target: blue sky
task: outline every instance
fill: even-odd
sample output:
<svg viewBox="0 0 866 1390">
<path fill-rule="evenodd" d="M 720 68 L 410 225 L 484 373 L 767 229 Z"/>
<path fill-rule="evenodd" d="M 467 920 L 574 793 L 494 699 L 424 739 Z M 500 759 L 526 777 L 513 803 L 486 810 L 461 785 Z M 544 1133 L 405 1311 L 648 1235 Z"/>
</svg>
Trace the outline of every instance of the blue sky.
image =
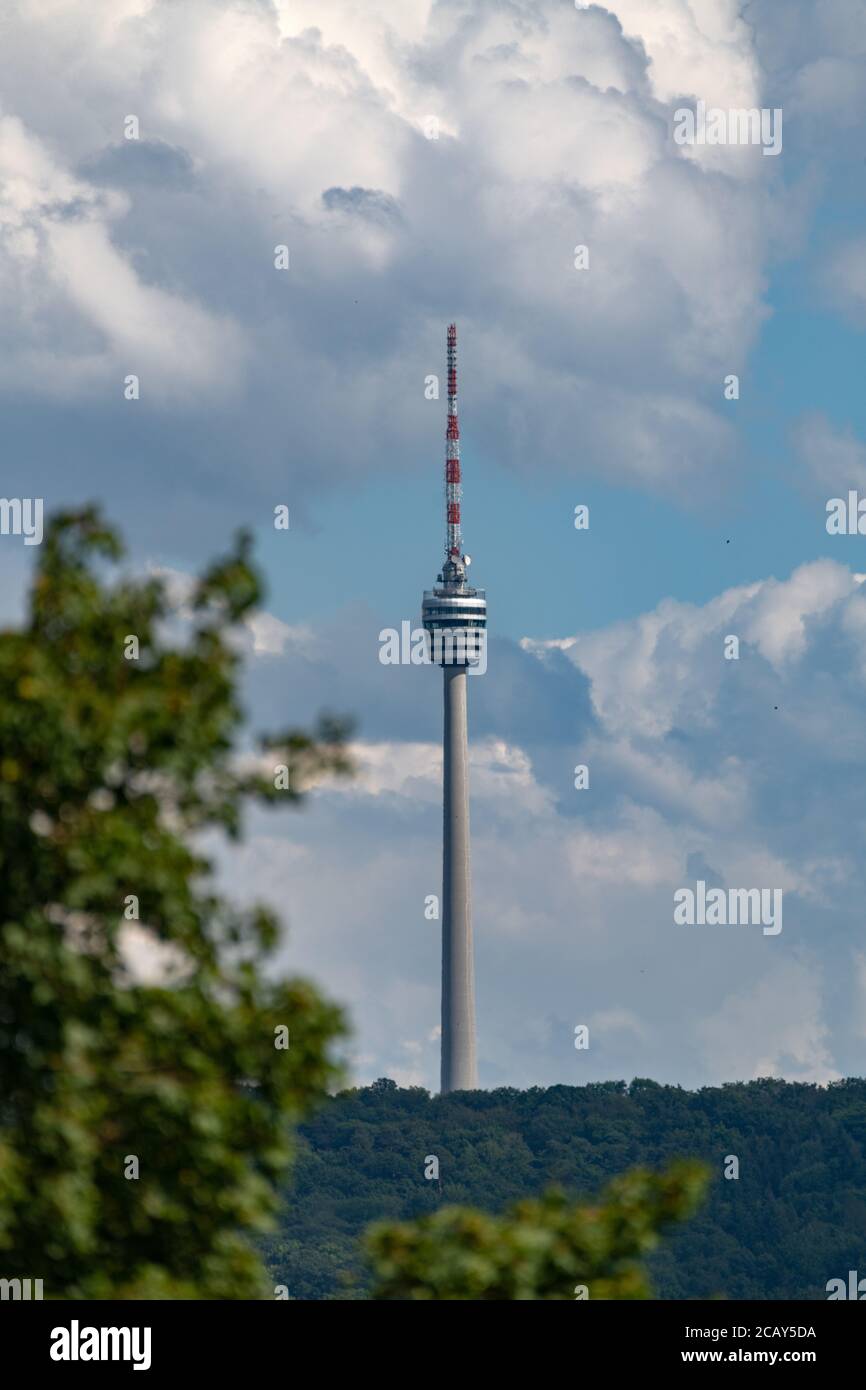
<svg viewBox="0 0 866 1390">
<path fill-rule="evenodd" d="M 739 401 L 719 406 L 737 419 L 736 456 L 743 474 L 736 490 L 705 497 L 697 508 L 687 498 L 654 497 L 636 489 L 583 480 L 577 444 L 571 479 L 524 478 L 498 464 L 470 434 L 472 383 L 461 372 L 464 539 L 473 556 L 475 582 L 486 585 L 495 616 L 492 628 L 517 640 L 525 634 L 552 638 L 576 627 L 585 630 L 635 615 L 667 596 L 703 603 L 722 588 L 771 575 L 783 578 L 805 559 L 826 556 L 857 567 L 865 553 L 862 539 L 827 535 L 825 500 L 806 495 L 791 485 L 792 424 L 809 408 L 866 436 L 866 410 L 862 388 L 862 331 L 809 303 L 809 287 L 796 286 L 797 270 L 786 265 L 772 280 L 765 301 L 771 312 L 750 355 Z M 433 581 L 442 543 L 441 476 L 443 404 L 429 403 L 428 461 L 420 460 L 411 474 L 399 473 L 318 501 L 296 529 L 291 551 L 269 526 L 260 528 L 258 553 L 268 572 L 273 610 L 290 623 L 334 614 L 354 591 L 385 614 L 411 615 L 414 596 Z M 590 506 L 590 530 L 575 533 L 572 513 L 579 502 Z M 811 238 L 799 268 L 810 267 Z"/>
<path fill-rule="evenodd" d="M 133 564 L 193 573 L 242 525 L 252 528 L 268 583 L 267 613 L 249 635 L 247 699 L 256 726 L 310 719 L 323 705 L 356 714 L 359 777 L 350 788 L 318 787 L 303 816 L 253 817 L 247 847 L 219 863 L 233 893 L 268 896 L 289 924 L 280 967 L 311 973 L 353 1016 L 352 1075 L 437 1085 L 438 928 L 422 915 L 440 874 L 440 692 L 430 673 L 379 664 L 378 632 L 417 615 L 441 560 L 445 400 L 425 400 L 425 377 L 444 374 L 445 325 L 458 321 L 465 541 L 490 607 L 491 666 L 472 689 L 474 870 L 481 1083 L 522 1085 L 646 1074 L 691 1085 L 773 1074 L 820 1081 L 861 1069 L 866 1025 L 866 946 L 863 939 L 866 632 L 863 539 L 826 534 L 826 500 L 866 486 L 863 332 L 866 321 L 866 16 L 862 0 L 619 0 L 588 6 L 550 0 L 191 0 L 21 1 L 8 21 L 0 66 L 0 383 L 6 496 L 43 496 L 48 509 L 96 498 L 127 536 Z M 781 887 L 785 930 L 675 928 L 671 895 L 700 876 L 726 887 Z M 783 150 L 674 145 L 673 112 L 700 100 L 724 109 L 782 108 Z M 4 615 L 18 612 L 31 554 L 12 536 L 0 538 Z M 575 1024 L 590 1024 L 591 1048 L 574 1053 Z M 575 792 L 573 768 L 590 765 L 590 791 Z M 276 505 L 290 506 L 291 530 L 273 530 Z M 578 503 L 590 506 L 589 531 L 573 529 Z M 722 396 L 727 374 L 740 376 L 739 400 Z M 575 245 L 589 246 L 589 270 L 574 269 Z M 139 377 L 140 399 L 123 399 L 127 374 Z M 740 637 L 739 661 L 722 656 L 730 633 Z M 275 247 L 286 244 L 291 269 L 274 269 Z"/>
</svg>

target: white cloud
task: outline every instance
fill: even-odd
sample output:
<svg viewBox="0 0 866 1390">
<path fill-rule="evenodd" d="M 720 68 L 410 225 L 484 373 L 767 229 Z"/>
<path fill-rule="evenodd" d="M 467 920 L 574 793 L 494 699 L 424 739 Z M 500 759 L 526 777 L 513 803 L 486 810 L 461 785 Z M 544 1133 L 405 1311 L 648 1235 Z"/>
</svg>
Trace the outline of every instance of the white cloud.
<svg viewBox="0 0 866 1390">
<path fill-rule="evenodd" d="M 823 1016 L 822 980 L 814 962 L 786 961 L 772 967 L 751 987 L 742 988 L 724 1000 L 718 1010 L 697 1026 L 703 1042 L 708 1075 L 716 1085 L 733 1076 L 745 1080 L 781 1075 L 790 1080 L 824 1083 L 841 1077 L 833 1063 L 829 1043 L 829 1030 Z"/>
<path fill-rule="evenodd" d="M 291 461 L 308 489 L 408 452 L 421 404 L 402 385 L 430 372 L 431 283 L 448 284 L 460 303 L 478 411 L 488 417 L 490 448 L 519 468 L 565 468 L 561 439 L 580 435 L 581 467 L 664 491 L 701 483 L 727 462 L 731 425 L 718 413 L 718 377 L 743 361 L 763 320 L 764 259 L 771 237 L 797 217 L 768 203 L 768 171 L 715 151 L 726 163 L 716 174 L 699 167 L 670 141 L 670 103 L 685 91 L 737 106 L 757 99 L 760 76 L 748 30 L 733 5 L 612 3 L 610 12 L 533 0 L 516 7 L 353 4 L 346 0 L 253 6 L 232 0 L 149 5 L 129 3 L 101 21 L 78 4 L 24 4 L 9 22 L 0 68 L 10 110 L 26 130 L 33 187 L 60 180 L 87 206 L 79 220 L 58 222 L 44 208 L 7 240 L 4 301 L 19 323 L 19 357 L 8 364 L 6 382 L 56 394 L 85 390 L 138 368 L 157 397 L 181 398 L 194 413 L 213 390 L 255 393 L 255 418 L 271 441 L 246 462 L 264 475 L 276 466 L 273 424 L 289 410 L 300 423 Z M 139 115 L 142 137 L 181 150 L 196 172 L 192 188 L 121 193 L 123 161 L 132 159 L 121 125 L 127 113 Z M 108 192 L 98 194 L 73 174 L 113 150 Z M 357 340 L 357 304 L 384 306 L 375 343 Z M 278 280 L 272 247 L 286 242 L 293 267 Z M 237 469 L 237 458 L 217 443 L 211 468 Z M 591 270 L 574 270 L 573 247 L 590 246 Z M 519 379 L 522 390 L 512 410 L 501 408 L 504 388 Z M 75 52 L 75 91 L 67 78 L 77 24 L 86 35 Z M 429 114 L 441 121 L 440 139 L 424 139 Z M 40 273 L 21 276 L 42 245 Z"/>
<path fill-rule="evenodd" d="M 291 625 L 265 611 L 258 611 L 250 616 L 246 621 L 247 630 L 251 633 L 253 652 L 258 656 L 276 656 L 281 654 L 291 645 L 307 654 L 312 654 L 317 649 L 317 639 L 311 628 L 307 624 Z"/>
<path fill-rule="evenodd" d="M 848 488 L 859 488 L 866 493 L 866 446 L 849 430 L 840 429 L 819 412 L 812 412 L 802 417 L 795 428 L 793 440 L 795 451 L 808 479 L 827 501 L 833 497 L 847 497 Z"/>
<path fill-rule="evenodd" d="M 164 985 L 170 982 L 175 982 L 191 969 L 191 961 L 176 945 L 161 940 L 154 932 L 143 924 L 128 922 L 123 924 L 118 940 L 118 948 L 122 962 L 130 980 L 137 985 Z"/>
<path fill-rule="evenodd" d="M 127 210 L 126 198 L 117 193 L 106 194 L 73 176 L 17 118 L 7 115 L 0 119 L 0 303 L 5 319 L 4 332 L 15 329 L 14 346 L 8 345 L 0 383 L 61 396 L 106 387 L 121 395 L 126 374 L 138 375 L 142 392 L 164 400 L 191 386 L 209 391 L 236 381 L 243 356 L 240 330 L 187 299 L 145 282 L 111 242 L 110 224 Z"/>
<path fill-rule="evenodd" d="M 711 707 L 732 670 L 742 670 L 752 651 L 778 671 L 804 657 L 809 623 L 836 605 L 845 612 L 853 601 L 860 612 L 859 585 L 848 569 L 827 559 L 799 566 L 785 582 L 773 579 L 729 589 L 702 607 L 666 599 L 656 609 L 632 621 L 580 636 L 567 648 L 567 656 L 591 678 L 593 703 L 608 732 L 627 730 L 658 737 L 668 732 L 688 712 L 689 721 L 698 725 L 708 720 Z M 729 634 L 741 638 L 739 665 L 724 659 L 724 640 Z"/>
<path fill-rule="evenodd" d="M 654 93 L 663 102 L 688 94 L 705 99 L 708 104 L 725 107 L 750 107 L 757 102 L 760 79 L 749 26 L 741 15 L 738 0 L 661 0 L 649 7 L 641 0 L 612 0 L 610 8 L 622 21 L 626 34 L 638 36 L 646 49 L 651 62 L 649 73 Z"/>
</svg>

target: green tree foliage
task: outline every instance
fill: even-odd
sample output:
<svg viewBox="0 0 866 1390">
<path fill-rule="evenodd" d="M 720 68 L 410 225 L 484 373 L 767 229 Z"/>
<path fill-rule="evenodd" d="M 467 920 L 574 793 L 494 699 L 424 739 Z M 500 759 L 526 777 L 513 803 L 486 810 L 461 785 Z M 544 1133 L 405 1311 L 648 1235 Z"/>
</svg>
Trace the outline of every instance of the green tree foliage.
<svg viewBox="0 0 866 1390">
<path fill-rule="evenodd" d="M 648 1278 L 640 1259 L 656 1246 L 661 1230 L 685 1219 L 696 1209 L 707 1183 L 702 1165 L 680 1163 L 661 1176 L 638 1169 L 612 1182 L 598 1205 L 572 1205 L 563 1194 L 551 1189 L 541 1199 L 521 1201 L 500 1218 L 467 1208 L 448 1208 L 414 1222 L 375 1226 L 365 1241 L 376 1275 L 372 1296 L 378 1299 L 427 1300 L 502 1300 L 645 1299 L 652 1296 Z"/>
<path fill-rule="evenodd" d="M 694 1090 L 638 1080 L 520 1090 L 509 1088 L 432 1097 L 422 1088 L 362 1088 L 335 1095 L 300 1130 L 298 1160 L 277 1231 L 263 1245 L 274 1276 L 300 1298 L 367 1297 L 373 1285 L 360 1251 L 363 1232 L 372 1222 L 414 1222 L 447 1206 L 469 1206 L 493 1215 L 556 1184 L 574 1200 L 595 1200 L 613 1178 L 638 1166 L 660 1172 L 682 1157 L 703 1161 L 712 1173 L 706 1200 L 691 1220 L 673 1227 L 647 1261 L 653 1288 L 659 1298 L 826 1299 L 826 1280 L 863 1266 L 866 1230 L 866 1080 L 852 1078 L 823 1086 L 767 1079 Z M 439 1181 L 425 1180 L 425 1157 L 439 1157 Z M 725 1179 L 726 1156 L 739 1158 L 739 1178 Z"/>
<path fill-rule="evenodd" d="M 253 798 L 297 803 L 311 777 L 348 771 L 341 724 L 325 717 L 313 735 L 291 728 L 256 746 L 240 742 L 243 715 L 238 698 L 241 626 L 261 597 L 246 537 L 194 585 L 179 616 L 160 578 L 131 578 L 116 571 L 122 546 L 94 509 L 57 517 L 46 532 L 23 629 L 0 633 L 0 1272 L 5 1277 L 42 1277 L 46 1297 L 254 1297 L 272 1288 L 246 1233 L 265 1230 L 290 1156 L 290 1127 L 335 1081 L 333 1043 L 343 1030 L 340 1013 L 303 980 L 271 982 L 262 970 L 277 941 L 277 921 L 263 908 L 237 912 L 216 894 L 201 836 L 221 831 L 239 838 L 244 804 Z M 132 898 L 138 898 L 138 929 L 168 951 L 174 978 L 148 982 L 131 971 L 123 940 L 136 916 Z M 290 768 L 288 788 L 275 787 L 274 764 Z M 289 1048 L 275 1047 L 275 1029 L 289 1028 Z"/>
</svg>

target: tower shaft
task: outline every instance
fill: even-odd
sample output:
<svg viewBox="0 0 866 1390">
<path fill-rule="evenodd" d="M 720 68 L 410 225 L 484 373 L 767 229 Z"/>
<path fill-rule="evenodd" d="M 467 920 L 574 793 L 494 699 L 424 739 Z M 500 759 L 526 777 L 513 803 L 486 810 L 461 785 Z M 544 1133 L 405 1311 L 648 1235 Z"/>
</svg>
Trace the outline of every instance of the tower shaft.
<svg viewBox="0 0 866 1390">
<path fill-rule="evenodd" d="M 467 697 L 467 667 L 446 664 L 444 671 L 444 783 L 443 848 L 442 985 L 441 1093 L 477 1088 L 473 945 L 471 911 Z"/>
</svg>

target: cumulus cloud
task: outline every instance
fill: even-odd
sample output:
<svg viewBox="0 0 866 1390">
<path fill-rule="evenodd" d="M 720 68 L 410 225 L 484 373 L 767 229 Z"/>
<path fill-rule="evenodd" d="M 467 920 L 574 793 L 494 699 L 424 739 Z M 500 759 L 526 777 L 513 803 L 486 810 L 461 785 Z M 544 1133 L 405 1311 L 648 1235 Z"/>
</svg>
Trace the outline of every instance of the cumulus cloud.
<svg viewBox="0 0 866 1390">
<path fill-rule="evenodd" d="M 859 141 L 847 142 L 846 133 L 861 124 L 866 107 L 866 99 L 861 78 L 866 43 L 861 0 L 828 0 L 817 7 L 808 0 L 788 0 L 783 9 L 772 0 L 751 0 L 746 9 L 756 48 L 769 89 L 785 93 L 785 110 L 796 123 L 798 141 L 826 164 L 832 162 L 860 164 Z"/>
<path fill-rule="evenodd" d="M 800 418 L 792 432 L 792 442 L 802 481 L 810 493 L 828 499 L 835 497 L 847 497 L 848 489 L 857 489 L 866 493 L 866 447 L 850 428 L 840 428 L 819 412 L 812 412 Z"/>
<path fill-rule="evenodd" d="M 707 487 L 731 461 L 732 425 L 720 414 L 718 382 L 744 361 L 764 316 L 764 257 L 783 224 L 784 194 L 767 197 L 775 174 L 734 150 L 683 152 L 670 137 L 675 102 L 698 95 L 726 106 L 757 103 L 762 83 L 750 32 L 732 0 L 720 6 L 673 0 L 652 8 L 623 1 L 582 9 L 542 0 L 514 5 L 328 4 L 131 0 L 99 18 L 77 0 L 27 0 L 8 20 L 0 66 L 7 106 L 6 162 L 14 144 L 27 165 L 12 186 L 29 189 L 27 218 L 14 220 L 0 250 L 3 303 L 20 345 L 7 359 L 6 382 L 43 395 L 110 388 L 123 370 L 146 378 L 153 404 L 183 411 L 188 423 L 155 446 L 152 436 L 130 439 L 131 473 L 141 473 L 144 447 L 168 473 L 196 447 L 215 393 L 233 395 L 237 409 L 205 434 L 210 506 L 230 506 L 243 476 L 248 506 L 284 478 L 302 515 L 307 497 L 349 478 L 388 470 L 387 459 L 411 459 L 424 405 L 421 384 L 438 361 L 441 320 L 430 287 L 447 286 L 451 309 L 459 312 L 480 425 L 492 451 L 513 469 L 570 470 L 562 438 L 581 437 L 580 468 L 670 494 Z M 274 270 L 274 247 L 290 247 L 290 271 Z M 578 243 L 590 247 L 590 270 L 573 267 Z M 123 140 L 129 114 L 140 122 L 140 142 Z M 284 448 L 286 418 L 291 419 L 293 449 Z"/>
<path fill-rule="evenodd" d="M 861 605 L 860 586 L 848 570 L 827 559 L 800 566 L 784 583 L 773 579 L 728 590 L 703 606 L 667 600 L 638 619 L 583 636 L 569 646 L 567 656 L 591 677 L 594 709 L 601 715 L 607 732 L 631 730 L 656 736 L 668 736 L 686 715 L 697 728 L 709 721 L 722 691 L 730 686 L 732 674 L 746 668 L 724 659 L 725 637 L 736 636 L 740 643 L 740 663 L 749 663 L 750 682 L 758 681 L 770 690 L 782 688 L 788 663 L 801 661 L 805 653 L 808 627 L 813 618 L 845 599 Z"/>
<path fill-rule="evenodd" d="M 826 1083 L 840 1078 L 841 1073 L 833 1066 L 820 977 L 812 963 L 788 961 L 768 970 L 762 979 L 725 999 L 717 1010 L 698 1026 L 705 1051 L 708 1075 L 718 1085 L 731 1076 L 746 1080 L 778 1075 L 792 1081 Z"/>
<path fill-rule="evenodd" d="M 13 115 L 0 118 L 0 298 L 7 343 L 0 383 L 33 393 L 66 396 L 104 386 L 113 379 L 118 395 L 127 371 L 141 376 L 147 389 L 170 397 L 183 387 L 222 384 L 239 366 L 242 345 L 238 331 L 197 304 L 143 280 L 112 244 L 109 225 L 126 210 L 122 195 L 102 192 L 74 175 Z"/>
</svg>

